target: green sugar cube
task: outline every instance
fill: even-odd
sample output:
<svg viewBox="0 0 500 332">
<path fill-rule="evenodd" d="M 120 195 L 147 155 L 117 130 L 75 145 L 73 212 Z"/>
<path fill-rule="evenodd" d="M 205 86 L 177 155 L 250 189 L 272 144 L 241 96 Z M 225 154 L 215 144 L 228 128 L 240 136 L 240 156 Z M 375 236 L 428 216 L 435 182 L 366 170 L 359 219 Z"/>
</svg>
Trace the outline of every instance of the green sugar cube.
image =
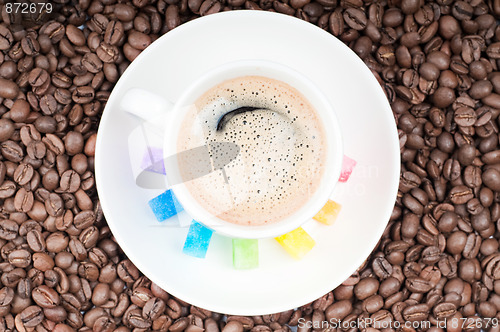
<svg viewBox="0 0 500 332">
<path fill-rule="evenodd" d="M 257 268 L 259 263 L 258 256 L 258 239 L 232 239 L 233 251 L 233 264 L 234 268 L 239 269 L 248 269 Z"/>
</svg>

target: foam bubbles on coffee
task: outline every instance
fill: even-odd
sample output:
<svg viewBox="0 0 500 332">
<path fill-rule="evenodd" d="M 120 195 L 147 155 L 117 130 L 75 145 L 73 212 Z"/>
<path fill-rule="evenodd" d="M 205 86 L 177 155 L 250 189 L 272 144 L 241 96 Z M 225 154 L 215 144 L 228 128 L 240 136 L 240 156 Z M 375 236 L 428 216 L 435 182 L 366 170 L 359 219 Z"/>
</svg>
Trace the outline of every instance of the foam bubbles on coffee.
<svg viewBox="0 0 500 332">
<path fill-rule="evenodd" d="M 196 108 L 183 120 L 178 142 L 178 152 L 212 142 L 233 142 L 241 148 L 238 156 L 224 167 L 225 177 L 221 170 L 185 183 L 191 194 L 206 210 L 224 220 L 234 223 L 248 225 L 259 225 L 281 220 L 294 213 L 306 203 L 317 188 L 324 170 L 326 153 L 324 129 L 319 118 L 310 104 L 298 91 L 283 82 L 259 76 L 245 76 L 226 81 L 212 88 L 197 100 L 195 104 Z M 258 109 L 236 115 L 229 120 L 220 131 L 216 130 L 219 119 L 228 112 L 243 106 L 257 107 Z M 220 151 L 212 151 L 212 160 L 215 166 L 226 161 Z M 190 163 L 179 161 L 184 178 L 189 178 Z"/>
</svg>

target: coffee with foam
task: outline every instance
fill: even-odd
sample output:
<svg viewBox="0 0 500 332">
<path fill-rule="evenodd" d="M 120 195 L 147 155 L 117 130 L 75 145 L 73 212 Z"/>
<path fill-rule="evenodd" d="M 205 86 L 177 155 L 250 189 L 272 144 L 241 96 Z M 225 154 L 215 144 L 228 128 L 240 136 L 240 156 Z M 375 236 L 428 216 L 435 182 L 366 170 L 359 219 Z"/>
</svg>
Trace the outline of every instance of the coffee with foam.
<svg viewBox="0 0 500 332">
<path fill-rule="evenodd" d="M 326 161 L 326 139 L 324 129 L 320 119 L 311 105 L 299 91 L 284 82 L 260 76 L 245 76 L 229 80 L 218 84 L 202 95 L 188 111 L 182 122 L 176 150 L 179 152 L 205 145 L 210 142 L 232 142 L 238 145 L 240 149 L 239 154 L 221 170 L 214 167 L 215 171 L 207 175 L 185 182 L 188 191 L 205 210 L 221 219 L 232 223 L 244 225 L 261 225 L 279 221 L 295 213 L 304 206 L 319 186 L 323 174 Z M 197 167 L 191 158 L 189 161 L 178 160 L 182 178 L 191 179 Z M 249 106 L 257 109 L 234 115 L 217 131 L 217 126 L 221 118 L 227 113 L 243 106 Z M 226 151 L 211 151 L 213 166 L 223 159 Z"/>
</svg>

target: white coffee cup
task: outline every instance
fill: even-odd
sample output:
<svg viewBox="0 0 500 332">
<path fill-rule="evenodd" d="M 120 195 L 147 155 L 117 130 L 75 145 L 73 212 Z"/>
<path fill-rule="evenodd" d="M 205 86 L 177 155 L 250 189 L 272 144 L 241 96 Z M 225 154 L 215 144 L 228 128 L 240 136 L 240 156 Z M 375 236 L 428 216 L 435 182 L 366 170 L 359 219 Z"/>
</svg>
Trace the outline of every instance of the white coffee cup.
<svg viewBox="0 0 500 332">
<path fill-rule="evenodd" d="M 332 194 L 340 174 L 343 156 L 343 150 L 341 130 L 333 108 L 327 99 L 317 87 L 306 77 L 290 68 L 277 63 L 259 60 L 247 60 L 229 63 L 215 68 L 205 73 L 183 92 L 180 98 L 174 103 L 168 101 L 162 97 L 139 88 L 134 88 L 128 91 L 121 102 L 121 106 L 124 110 L 141 118 L 158 129 L 164 135 L 164 146 L 163 151 L 165 163 L 166 177 L 166 187 L 171 183 L 176 183 L 171 188 L 186 212 L 194 219 L 221 234 L 236 238 L 266 238 L 279 236 L 297 228 L 310 219 L 322 208 Z M 306 204 L 290 216 L 278 221 L 263 225 L 249 226 L 231 223 L 221 219 L 208 212 L 190 193 L 186 186 L 182 182 L 175 156 L 177 152 L 177 142 L 179 135 L 180 125 L 186 114 L 200 96 L 213 87 L 225 81 L 242 76 L 262 76 L 284 82 L 296 89 L 310 102 L 325 127 L 326 149 L 326 163 L 321 181 L 317 189 L 308 199 Z"/>
</svg>

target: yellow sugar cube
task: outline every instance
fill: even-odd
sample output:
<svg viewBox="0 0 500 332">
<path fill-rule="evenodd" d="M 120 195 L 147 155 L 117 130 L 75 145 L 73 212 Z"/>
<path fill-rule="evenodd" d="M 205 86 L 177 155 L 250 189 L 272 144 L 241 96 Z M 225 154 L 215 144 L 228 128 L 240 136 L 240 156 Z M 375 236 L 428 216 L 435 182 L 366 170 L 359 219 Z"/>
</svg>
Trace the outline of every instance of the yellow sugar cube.
<svg viewBox="0 0 500 332">
<path fill-rule="evenodd" d="M 280 244 L 293 258 L 298 259 L 303 258 L 305 254 L 311 250 L 314 246 L 315 242 L 307 232 L 301 227 L 275 238 Z"/>
<path fill-rule="evenodd" d="M 338 215 L 342 207 L 341 205 L 331 200 L 327 200 L 329 201 L 323 206 L 323 208 L 312 218 L 318 221 L 327 225 L 332 225 L 337 218 Z"/>
</svg>

